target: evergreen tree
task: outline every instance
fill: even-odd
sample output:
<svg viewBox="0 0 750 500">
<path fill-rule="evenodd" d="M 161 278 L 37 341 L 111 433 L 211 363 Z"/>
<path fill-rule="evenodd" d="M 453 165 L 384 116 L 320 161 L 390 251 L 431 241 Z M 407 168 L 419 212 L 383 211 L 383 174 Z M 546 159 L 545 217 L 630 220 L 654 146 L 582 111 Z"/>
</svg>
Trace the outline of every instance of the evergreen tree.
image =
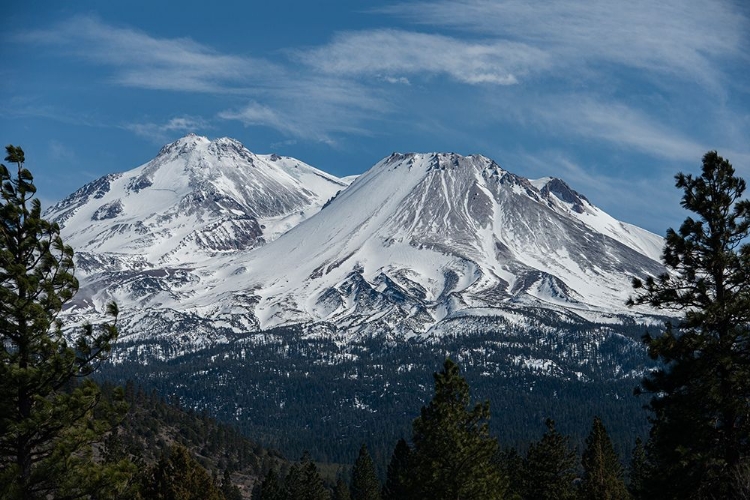
<svg viewBox="0 0 750 500">
<path fill-rule="evenodd" d="M 301 499 L 304 494 L 304 487 L 301 474 L 301 465 L 296 463 L 289 468 L 284 484 L 285 494 L 286 492 L 285 498 L 290 500 L 293 499 Z"/>
<path fill-rule="evenodd" d="M 625 500 L 630 498 L 624 483 L 622 466 L 604 426 L 600 418 L 595 417 L 590 434 L 586 440 L 586 447 L 582 455 L 582 464 L 584 473 L 579 492 L 579 498 L 583 500 Z"/>
<path fill-rule="evenodd" d="M 231 475 L 229 469 L 225 469 L 222 480 L 220 490 L 225 500 L 242 500 L 242 495 L 240 489 L 232 483 L 231 479 Z"/>
<path fill-rule="evenodd" d="M 501 453 L 498 461 L 501 472 L 508 480 L 508 490 L 506 496 L 507 500 L 520 500 L 524 491 L 524 460 L 515 448 L 511 448 Z"/>
<path fill-rule="evenodd" d="M 488 421 L 490 414 L 488 402 L 480 403 L 469 410 L 470 396 L 468 383 L 459 373 L 459 366 L 448 358 L 441 372 L 435 374 L 435 395 L 428 405 L 422 408 L 420 416 L 413 422 L 413 440 L 414 448 L 409 460 L 409 479 L 414 498 L 429 498 L 434 500 L 468 498 L 477 500 L 502 498 L 506 486 L 494 461 L 498 448 L 497 440 L 489 435 Z"/>
<path fill-rule="evenodd" d="M 176 500 L 223 500 L 223 495 L 219 489 L 214 483 L 211 474 L 198 464 L 189 451 L 183 446 L 175 445 L 153 466 L 141 490 L 142 497 L 149 499 Z"/>
<path fill-rule="evenodd" d="M 629 468 L 629 476 L 628 489 L 632 497 L 636 500 L 641 500 L 645 498 L 643 486 L 646 475 L 647 465 L 646 453 L 641 439 L 637 437 L 631 456 Z"/>
<path fill-rule="evenodd" d="M 312 460 L 308 452 L 304 452 L 302 457 L 299 463 L 292 466 L 286 480 L 286 495 L 288 499 L 303 500 L 329 500 L 330 496 L 328 491 L 324 486 L 316 465 Z"/>
<path fill-rule="evenodd" d="M 92 443 L 100 441 L 126 409 L 121 397 L 112 406 L 100 404 L 100 390 L 88 379 L 77 385 L 76 380 L 91 373 L 108 353 L 118 333 L 114 322 L 97 329 L 87 324 L 78 335 L 75 344 L 70 346 L 63 333 L 58 314 L 79 288 L 74 276 L 73 251 L 61 241 L 59 225 L 44 220 L 31 173 L 24 167 L 25 155 L 20 147 L 6 146 L 6 161 L 16 164 L 17 172 L 14 178 L 5 165 L 0 165 L 0 307 L 0 489 L 4 498 L 74 497 L 97 493 L 101 496 L 114 495 L 126 485 L 133 468 L 127 461 L 99 464 L 93 461 Z M 112 303 L 108 311 L 116 315 L 116 308 Z"/>
<path fill-rule="evenodd" d="M 575 479 L 576 453 L 569 447 L 569 438 L 557 432 L 553 419 L 546 419 L 547 430 L 540 441 L 530 445 L 523 467 L 523 498 L 530 500 L 565 500 L 575 498 L 576 493 L 573 484 Z"/>
<path fill-rule="evenodd" d="M 343 479 L 339 477 L 333 491 L 332 500 L 351 500 L 350 488 Z"/>
<path fill-rule="evenodd" d="M 362 444 L 359 454 L 352 471 L 351 492 L 351 496 L 352 500 L 380 500 L 380 486 L 374 464 L 368 452 L 365 444 Z"/>
<path fill-rule="evenodd" d="M 255 500 L 285 500 L 287 497 L 279 482 L 278 477 L 273 468 L 271 468 L 259 486 L 259 487 L 254 488 L 252 498 Z"/>
<path fill-rule="evenodd" d="M 408 479 L 411 449 L 405 440 L 402 437 L 397 443 L 388 467 L 386 480 L 381 497 L 385 500 L 408 500 L 410 497 L 408 487 Z"/>
<path fill-rule="evenodd" d="M 653 395 L 649 403 L 652 425 L 647 451 L 650 472 L 644 484 L 650 496 L 662 498 L 731 498 L 731 479 L 750 455 L 750 421 L 747 417 L 750 398 L 750 242 L 750 201 L 740 199 L 746 187 L 744 180 L 737 177 L 731 164 L 713 151 L 704 155 L 701 175 L 697 177 L 680 173 L 676 177 L 676 186 L 684 191 L 681 206 L 697 215 L 685 220 L 678 231 L 667 230 L 663 261 L 670 272 L 655 278 L 633 281 L 636 294 L 629 304 L 646 304 L 681 313 L 681 320 L 676 326 L 668 323 L 661 337 L 644 336 L 651 358 L 662 360 L 662 368 L 648 374 L 642 383 L 643 390 Z"/>
</svg>

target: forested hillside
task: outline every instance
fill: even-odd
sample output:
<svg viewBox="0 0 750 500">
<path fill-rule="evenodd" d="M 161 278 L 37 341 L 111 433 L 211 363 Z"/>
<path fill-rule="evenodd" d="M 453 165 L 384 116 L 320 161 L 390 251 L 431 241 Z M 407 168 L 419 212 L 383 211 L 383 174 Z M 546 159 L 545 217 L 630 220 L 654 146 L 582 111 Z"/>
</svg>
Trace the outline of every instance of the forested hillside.
<svg viewBox="0 0 750 500">
<path fill-rule="evenodd" d="M 229 344 L 164 361 L 152 360 L 146 365 L 134 361 L 104 367 L 102 374 L 115 380 L 132 379 L 150 389 L 177 397 L 185 406 L 204 409 L 221 420 L 232 423 L 264 445 L 279 449 L 288 457 L 298 457 L 307 449 L 318 461 L 349 462 L 352 451 L 365 441 L 378 465 L 387 463 L 393 442 L 406 435 L 421 405 L 430 398 L 432 373 L 449 356 L 460 363 L 476 397 L 491 400 L 494 415 L 490 425 L 503 446 L 524 446 L 544 428 L 545 418 L 554 418 L 562 431 L 571 435 L 575 443 L 581 445 L 588 431 L 588 424 L 596 414 L 607 420 L 615 447 L 626 455 L 637 437 L 646 438 L 648 425 L 643 406 L 648 400 L 632 396 L 645 369 L 651 369 L 644 348 L 635 343 L 647 328 L 642 325 L 620 327 L 592 324 L 541 324 L 535 331 L 515 330 L 512 325 L 489 319 L 470 334 L 445 336 L 436 341 L 391 341 L 378 335 L 341 346 L 325 335 L 307 336 L 301 328 L 275 329 L 261 336 L 245 335 Z"/>
</svg>

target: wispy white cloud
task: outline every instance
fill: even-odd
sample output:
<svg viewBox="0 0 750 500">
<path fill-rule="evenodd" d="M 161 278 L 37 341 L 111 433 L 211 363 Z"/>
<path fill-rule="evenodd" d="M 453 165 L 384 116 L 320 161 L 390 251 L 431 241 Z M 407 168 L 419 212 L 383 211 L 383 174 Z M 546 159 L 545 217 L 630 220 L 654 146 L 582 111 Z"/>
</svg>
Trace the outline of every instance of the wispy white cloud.
<svg viewBox="0 0 750 500">
<path fill-rule="evenodd" d="M 276 66 L 262 59 L 223 54 L 187 38 L 157 38 L 130 28 L 115 27 L 91 16 L 76 16 L 52 28 L 18 33 L 13 37 L 16 42 L 52 47 L 56 51 L 61 50 L 79 58 L 113 68 L 112 82 L 125 86 L 163 90 L 205 92 L 225 92 L 236 91 L 254 80 L 254 75 L 272 73 L 278 70 Z"/>
<path fill-rule="evenodd" d="M 592 62 L 608 62 L 656 73 L 672 75 L 714 86 L 718 76 L 717 70 L 724 58 L 747 59 L 748 36 L 750 29 L 747 13 L 742 11 L 736 3 L 719 0 L 636 0 L 625 2 L 618 0 L 583 2 L 576 0 L 559 0 L 541 3 L 522 0 L 442 0 L 438 1 L 398 4 L 379 11 L 403 16 L 414 22 L 434 26 L 443 26 L 525 44 L 544 51 L 561 64 L 584 66 Z"/>
<path fill-rule="evenodd" d="M 263 126 L 272 128 L 290 136 L 299 137 L 306 137 L 310 135 L 309 131 L 304 130 L 291 116 L 285 116 L 284 112 L 272 108 L 254 101 L 250 101 L 244 106 L 236 110 L 226 110 L 217 114 L 219 118 L 227 120 L 237 120 L 247 127 L 256 126 Z M 328 142 L 332 140 L 324 133 L 316 134 L 319 141 L 324 142 Z"/>
<path fill-rule="evenodd" d="M 588 141 L 603 141 L 624 151 L 644 153 L 658 160 L 695 160 L 705 149 L 691 134 L 699 134 L 675 120 L 665 118 L 671 111 L 664 103 L 677 108 L 689 94 L 709 103 L 712 90 L 725 88 L 722 64 L 726 61 L 748 61 L 748 17 L 733 4 L 719 0 L 597 1 L 554 0 L 543 4 L 521 0 L 440 0 L 396 5 L 380 10 L 418 23 L 422 32 L 399 29 L 372 29 L 340 33 L 321 46 L 274 53 L 275 60 L 223 53 L 188 38 L 160 38 L 131 28 L 114 26 L 92 16 L 77 16 L 49 29 L 15 34 L 15 41 L 99 65 L 109 71 L 109 81 L 130 87 L 171 91 L 223 94 L 211 121 L 236 120 L 247 126 L 272 128 L 289 140 L 321 142 L 335 146 L 347 135 L 387 135 L 397 127 L 430 133 L 429 129 L 455 130 L 454 139 L 466 122 L 534 127 L 548 135 L 575 137 L 579 148 Z M 122 127 L 159 142 L 173 134 L 207 128 L 210 124 L 196 117 L 184 116 L 162 122 L 132 123 Z M 679 96 L 664 88 L 639 90 L 666 94 L 655 106 L 633 94 L 633 81 L 645 78 L 654 78 L 668 86 L 676 80 Z M 747 135 L 741 123 L 725 145 L 742 152 Z M 456 109 L 467 120 L 462 124 L 434 113 L 435 104 Z M 722 121 L 704 114 L 705 120 L 732 123 L 730 109 Z M 689 83 L 698 82 L 709 88 L 708 92 Z M 390 120 L 388 128 L 379 126 L 384 119 Z M 36 113 L 45 113 L 44 107 L 36 106 Z"/>
<path fill-rule="evenodd" d="M 378 90 L 338 75 L 327 76 L 315 75 L 303 66 L 283 61 L 273 63 L 265 59 L 225 54 L 187 38 L 158 38 L 134 29 L 113 26 L 91 16 L 77 16 L 48 29 L 18 33 L 12 37 L 16 42 L 48 48 L 56 53 L 97 64 L 111 70 L 110 81 L 118 85 L 145 89 L 237 95 L 236 101 L 245 102 L 219 112 L 217 118 L 238 120 L 248 126 L 270 127 L 290 137 L 335 145 L 335 134 L 369 134 L 364 122 L 388 112 L 391 106 Z M 121 127 L 156 142 L 171 138 L 170 133 L 206 128 L 207 123 L 195 117 L 180 117 L 161 123 L 129 123 Z"/>
<path fill-rule="evenodd" d="M 200 117 L 184 116 L 180 116 L 171 119 L 164 123 L 154 123 L 150 122 L 142 123 L 132 123 L 123 125 L 122 127 L 135 133 L 135 134 L 148 139 L 157 144 L 163 144 L 173 138 L 174 133 L 180 133 L 195 132 L 206 129 L 211 127 L 209 123 Z"/>
<path fill-rule="evenodd" d="M 662 123 L 656 118 L 638 109 L 612 101 L 599 101 L 589 96 L 573 95 L 544 100 L 531 106 L 537 120 L 542 121 L 552 134 L 575 134 L 582 138 L 605 141 L 622 150 L 634 150 L 657 158 L 689 161 L 700 157 L 706 150 L 703 145 L 671 127 Z"/>
<path fill-rule="evenodd" d="M 469 42 L 446 36 L 405 31 L 391 29 L 350 32 L 337 35 L 331 43 L 311 50 L 294 52 L 299 61 L 327 74 L 351 76 L 383 76 L 397 82 L 406 75 L 447 75 L 459 82 L 470 84 L 488 84 L 511 85 L 527 74 L 548 67 L 551 62 L 546 52 L 526 44 L 507 41 Z"/>
<path fill-rule="evenodd" d="M 63 163 L 70 164 L 79 161 L 75 152 L 71 147 L 56 139 L 50 140 L 48 145 L 49 151 L 49 158 L 56 163 Z"/>
<path fill-rule="evenodd" d="M 275 129 L 288 137 L 324 143 L 334 146 L 338 144 L 336 136 L 353 134 L 362 136 L 372 134 L 366 125 L 392 111 L 393 107 L 389 100 L 378 91 L 358 83 L 334 78 L 307 77 L 278 83 L 276 88 L 265 91 L 262 95 L 264 102 L 252 99 L 241 106 L 222 111 L 218 114 L 218 118 L 230 120 L 238 120 L 246 126 L 265 126 Z"/>
<path fill-rule="evenodd" d="M 91 113 L 84 109 L 78 108 L 71 110 L 65 109 L 58 105 L 52 105 L 44 103 L 42 97 L 21 96 L 23 97 L 16 96 L 0 102 L 0 117 L 20 118 L 44 118 L 71 125 L 77 125 L 97 127 L 106 127 L 107 124 L 98 119 L 93 117 Z"/>
</svg>

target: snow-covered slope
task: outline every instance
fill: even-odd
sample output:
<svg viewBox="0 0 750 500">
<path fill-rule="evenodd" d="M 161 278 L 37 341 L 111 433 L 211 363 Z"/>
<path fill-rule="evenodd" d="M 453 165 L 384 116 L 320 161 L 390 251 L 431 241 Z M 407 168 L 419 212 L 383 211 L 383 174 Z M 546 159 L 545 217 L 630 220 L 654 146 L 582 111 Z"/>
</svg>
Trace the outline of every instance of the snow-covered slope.
<svg viewBox="0 0 750 500">
<path fill-rule="evenodd" d="M 624 306 L 633 276 L 663 272 L 657 261 L 661 238 L 641 229 L 620 223 L 597 208 L 557 178 L 534 183 L 503 170 L 490 159 L 480 156 L 465 157 L 454 154 L 393 154 L 361 176 L 320 213 L 224 271 L 255 293 L 255 314 L 262 328 L 293 322 L 325 321 L 356 328 L 371 326 L 394 329 L 407 334 L 427 332 L 442 320 L 455 314 L 501 315 L 521 305 L 570 311 L 589 319 L 626 313 Z M 225 296 L 237 287 L 224 282 L 211 292 Z"/>
<path fill-rule="evenodd" d="M 445 324 L 456 325 L 456 318 L 502 317 L 515 322 L 529 310 L 545 310 L 568 317 L 615 322 L 637 314 L 624 308 L 632 277 L 660 273 L 661 237 L 615 220 L 556 178 L 530 181 L 506 171 L 487 157 L 450 154 L 392 154 L 349 184 L 292 159 L 252 154 L 235 141 L 189 136 L 165 147 L 153 161 L 128 173 L 108 176 L 83 188 L 48 212 L 63 226 L 63 236 L 77 251 L 79 269 L 83 270 L 82 287 L 69 314 L 86 320 L 108 300 L 117 300 L 123 313 L 124 333 L 134 339 L 175 338 L 193 346 L 290 323 L 324 324 L 355 336 L 382 331 L 400 337 L 443 334 Z"/>
<path fill-rule="evenodd" d="M 61 223 L 67 243 L 73 246 L 85 262 L 87 258 L 97 259 L 104 255 L 114 255 L 148 265 L 184 264 L 218 254 L 246 251 L 274 239 L 314 213 L 348 183 L 291 158 L 255 155 L 235 140 L 224 138 L 213 141 L 191 134 L 163 148 L 152 161 L 128 172 L 108 175 L 88 184 L 48 210 L 44 216 Z M 87 272 L 88 268 L 85 264 L 79 271 Z"/>
<path fill-rule="evenodd" d="M 269 155 L 254 155 L 235 140 L 224 138 L 213 140 L 191 134 L 162 148 L 153 160 L 128 172 L 108 175 L 86 185 L 46 211 L 45 217 L 60 223 L 65 242 L 76 250 L 76 272 L 82 287 L 73 302 L 73 312 L 81 312 L 80 319 L 98 319 L 95 313 L 107 297 L 115 297 L 125 310 L 125 319 L 137 316 L 145 303 L 157 308 L 163 303 L 178 304 L 187 297 L 201 293 L 201 281 L 214 275 L 210 265 L 222 256 L 241 255 L 272 240 L 315 213 L 350 182 L 339 179 L 292 158 Z"/>
</svg>

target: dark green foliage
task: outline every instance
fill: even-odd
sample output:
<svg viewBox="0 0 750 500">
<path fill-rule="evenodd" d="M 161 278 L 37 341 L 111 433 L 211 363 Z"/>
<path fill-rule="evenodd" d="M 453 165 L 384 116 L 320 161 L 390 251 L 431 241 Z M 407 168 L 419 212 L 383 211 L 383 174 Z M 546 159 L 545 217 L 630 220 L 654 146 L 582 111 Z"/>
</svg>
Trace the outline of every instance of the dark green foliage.
<svg viewBox="0 0 750 500">
<path fill-rule="evenodd" d="M 252 477 L 261 476 L 271 468 L 277 468 L 282 461 L 281 455 L 276 452 L 263 449 L 256 443 L 246 438 L 234 427 L 217 422 L 203 413 L 198 413 L 169 404 L 155 392 L 148 393 L 129 380 L 125 386 L 125 398 L 130 408 L 119 426 L 117 434 L 110 435 L 105 441 L 105 453 L 113 453 L 117 456 L 127 456 L 139 463 L 149 464 L 157 461 L 173 443 L 179 443 L 196 455 L 200 455 L 203 467 L 213 471 L 230 470 L 235 478 L 248 482 Z M 116 390 L 111 384 L 104 382 L 101 386 L 103 400 L 108 401 Z"/>
<path fill-rule="evenodd" d="M 316 465 L 312 460 L 309 453 L 305 452 L 302 457 L 299 463 L 294 464 L 290 469 L 285 482 L 286 499 L 311 500 L 328 500 L 330 497 L 329 493 L 324 486 Z"/>
<path fill-rule="evenodd" d="M 644 485 L 644 481 L 647 471 L 647 462 L 646 453 L 641 438 L 637 439 L 632 452 L 629 468 L 629 474 L 628 489 L 633 499 L 640 500 L 645 498 Z"/>
<path fill-rule="evenodd" d="M 413 451 L 410 456 L 408 478 L 414 498 L 446 499 L 469 498 L 476 500 L 502 498 L 506 486 L 493 460 L 498 450 L 497 440 L 489 435 L 488 419 L 490 415 L 488 402 L 480 403 L 469 409 L 470 399 L 468 382 L 460 376 L 458 364 L 447 358 L 441 372 L 434 374 L 435 394 L 427 406 L 422 407 L 420 416 L 413 423 Z"/>
<path fill-rule="evenodd" d="M 233 484 L 229 470 L 225 468 L 223 476 L 220 490 L 225 500 L 242 500 L 242 495 L 238 487 Z"/>
<path fill-rule="evenodd" d="M 252 496 L 253 500 L 285 500 L 287 497 L 284 490 L 279 483 L 278 477 L 274 469 L 270 469 L 260 485 L 253 490 L 253 494 Z"/>
<path fill-rule="evenodd" d="M 351 496 L 349 487 L 343 479 L 339 477 L 337 481 L 333 491 L 332 500 L 351 500 Z"/>
<path fill-rule="evenodd" d="M 294 498 L 302 498 L 304 491 L 304 487 L 302 479 L 301 468 L 300 464 L 296 463 L 290 467 L 284 482 L 285 498 L 289 499 Z"/>
<path fill-rule="evenodd" d="M 367 446 L 363 444 L 360 449 L 359 454 L 352 471 L 351 492 L 351 500 L 380 500 L 380 486 L 374 464 L 367 450 Z"/>
<path fill-rule="evenodd" d="M 563 500 L 575 498 L 574 480 L 577 460 L 575 451 L 570 448 L 568 437 L 561 434 L 555 429 L 554 421 L 548 418 L 546 422 L 547 430 L 541 440 L 530 445 L 523 467 L 523 484 L 522 497 L 529 500 Z"/>
<path fill-rule="evenodd" d="M 203 408 L 223 421 L 239 426 L 244 434 L 291 457 L 299 457 L 306 448 L 321 462 L 346 463 L 364 441 L 378 469 L 385 470 L 397 439 L 411 435 L 411 424 L 420 407 L 432 397 L 432 384 L 425 383 L 443 363 L 447 352 L 461 357 L 461 374 L 466 378 L 476 401 L 491 400 L 493 412 L 489 430 L 501 443 L 525 450 L 525 444 L 539 438 L 537 423 L 553 415 L 560 431 L 571 435 L 571 441 L 582 448 L 592 417 L 598 413 L 607 423 L 607 429 L 617 450 L 629 450 L 637 437 L 647 435 L 649 425 L 642 401 L 631 396 L 637 379 L 629 376 L 654 366 L 640 340 L 645 326 L 634 324 L 626 326 L 560 322 L 559 318 L 542 318 L 530 332 L 499 318 L 481 318 L 482 324 L 467 335 L 442 337 L 439 344 L 414 338 L 393 343 L 382 337 L 359 338 L 344 348 L 331 341 L 343 332 L 331 332 L 331 336 L 305 336 L 299 327 L 279 328 L 261 337 L 275 340 L 259 342 L 257 334 L 238 335 L 225 344 L 192 353 L 175 351 L 175 346 L 159 338 L 143 348 L 160 350 L 176 359 L 162 360 L 134 355 L 140 351 L 126 337 L 118 342 L 118 351 L 132 349 L 132 357 L 105 367 L 104 377 L 115 380 L 131 379 L 162 394 L 176 394 L 187 407 Z M 521 369 L 512 361 L 519 356 L 553 360 L 565 373 L 582 372 L 586 380 Z M 603 369 L 608 366 L 620 366 L 619 375 Z M 242 419 L 236 420 L 236 408 L 243 408 Z M 367 407 L 352 404 L 355 396 Z M 456 319 L 455 328 L 466 327 Z"/>
<path fill-rule="evenodd" d="M 508 479 L 508 492 L 506 496 L 507 500 L 521 500 L 524 489 L 524 459 L 515 448 L 511 448 L 501 453 L 498 460 L 498 465 L 503 475 Z"/>
<path fill-rule="evenodd" d="M 187 449 L 178 445 L 169 448 L 169 452 L 150 468 L 143 481 L 141 489 L 141 496 L 145 499 L 174 500 L 223 500 L 223 496 L 219 488 L 215 485 L 211 475 L 202 467 L 195 460 Z"/>
<path fill-rule="evenodd" d="M 408 478 L 411 450 L 405 439 L 401 438 L 397 443 L 388 466 L 386 480 L 382 494 L 383 500 L 406 500 L 410 499 L 408 487 Z"/>
<path fill-rule="evenodd" d="M 111 405 L 99 405 L 100 395 L 98 387 L 89 379 L 77 384 L 78 379 L 93 372 L 109 352 L 118 332 L 114 322 L 95 328 L 88 324 L 78 333 L 76 342 L 71 346 L 63 334 L 57 315 L 78 290 L 78 283 L 73 274 L 73 250 L 62 242 L 58 225 L 42 219 L 40 201 L 34 198 L 35 188 L 32 175 L 24 166 L 24 152 L 20 147 L 6 146 L 6 160 L 17 165 L 15 178 L 5 165 L 0 165 L 1 196 L 0 217 L 0 488 L 4 498 L 37 498 L 86 495 L 96 493 L 102 496 L 113 496 L 127 485 L 133 467 L 126 461 L 96 463 L 92 460 L 94 443 L 99 442 L 126 410 L 121 397 Z M 116 318 L 117 310 L 112 303 L 107 310 Z"/>
<path fill-rule="evenodd" d="M 750 456 L 750 422 L 748 418 L 750 395 L 750 280 L 750 202 L 741 198 L 746 186 L 743 180 L 735 176 L 731 164 L 712 151 L 703 156 L 702 174 L 698 177 L 681 173 L 676 176 L 676 186 L 684 191 L 681 206 L 697 215 L 685 220 L 678 232 L 671 229 L 667 232 L 663 260 L 671 273 L 644 281 L 633 280 L 637 295 L 630 304 L 645 304 L 682 313 L 682 318 L 678 325 L 668 324 L 662 336 L 645 338 L 651 357 L 663 361 L 663 368 L 649 374 L 642 383 L 644 391 L 651 394 L 652 427 L 646 453 L 650 464 L 645 486 L 650 496 L 661 498 L 731 498 L 732 479 Z"/>
<path fill-rule="evenodd" d="M 586 447 L 582 455 L 583 477 L 579 487 L 579 499 L 584 500 L 626 500 L 630 497 L 624 483 L 622 466 L 601 420 L 597 416 L 593 423 L 591 431 L 586 441 Z"/>
</svg>

